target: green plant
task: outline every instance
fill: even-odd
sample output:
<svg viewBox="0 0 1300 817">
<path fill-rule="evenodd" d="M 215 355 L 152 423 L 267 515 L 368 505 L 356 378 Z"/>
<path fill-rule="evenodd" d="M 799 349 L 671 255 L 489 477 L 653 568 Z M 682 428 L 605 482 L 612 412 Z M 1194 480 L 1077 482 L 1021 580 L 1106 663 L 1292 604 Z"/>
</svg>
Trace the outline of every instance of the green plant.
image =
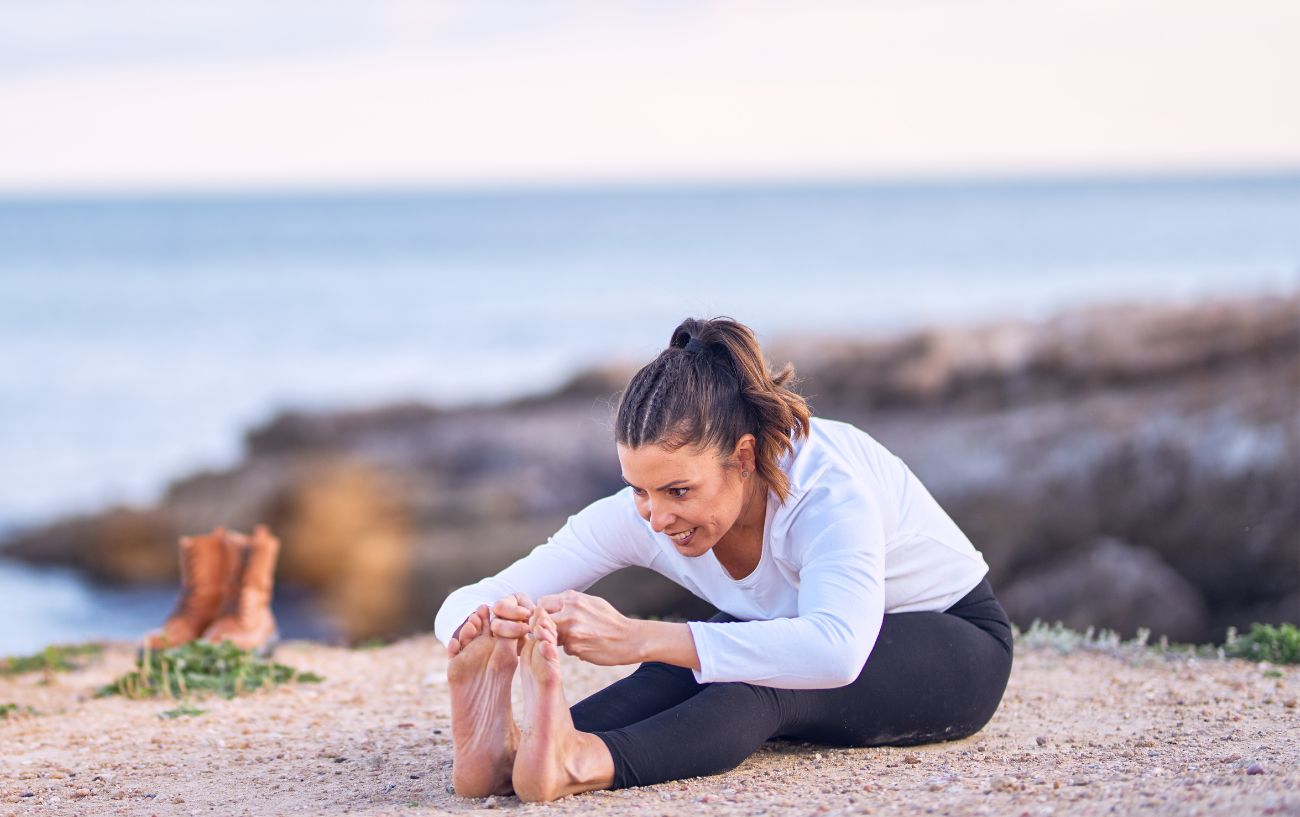
<svg viewBox="0 0 1300 817">
<path fill-rule="evenodd" d="M 1138 628 L 1134 638 L 1124 641 L 1115 630 L 1090 628 L 1083 633 L 1070 629 L 1058 621 L 1049 625 L 1035 618 L 1028 630 L 1022 631 L 1013 625 L 1013 636 L 1019 646 L 1031 648 L 1051 648 L 1063 654 L 1079 651 L 1098 652 L 1133 660 L 1144 660 L 1152 656 L 1218 658 L 1224 657 L 1224 648 L 1209 644 L 1198 645 L 1171 643 L 1163 636 L 1154 644 L 1150 643 L 1150 629 Z"/>
<path fill-rule="evenodd" d="M 99 697 L 116 694 L 133 699 L 153 698 L 160 695 L 172 699 L 186 699 L 191 694 L 215 693 L 228 699 L 243 693 L 288 682 L 312 683 L 324 680 L 314 673 L 298 671 L 282 664 L 264 661 L 228 642 L 215 645 L 204 642 L 193 642 L 157 652 L 145 649 L 137 660 L 135 669 L 121 676 L 96 692 Z"/>
<path fill-rule="evenodd" d="M 13 703 L 0 704 L 0 720 L 8 719 L 12 717 L 23 715 L 34 715 L 35 711 L 32 707 Z"/>
<path fill-rule="evenodd" d="M 1229 629 L 1224 651 L 1229 657 L 1240 658 L 1255 661 L 1265 661 L 1276 664 L 1289 664 L 1300 663 L 1300 628 L 1290 623 L 1283 623 L 1276 626 L 1253 622 L 1250 632 L 1243 636 L 1238 636 L 1234 628 Z"/>
<path fill-rule="evenodd" d="M 188 703 L 183 703 L 175 708 L 161 712 L 158 717 L 165 719 L 175 719 L 181 717 L 195 717 L 204 714 L 207 710 L 200 709 Z"/>
<path fill-rule="evenodd" d="M 51 645 L 32 655 L 0 658 L 0 675 L 14 675 L 38 671 L 50 672 L 59 671 L 68 671 L 84 668 L 90 661 L 77 659 L 94 659 L 102 654 L 103 648 L 101 644 L 88 643 L 75 645 Z"/>
</svg>

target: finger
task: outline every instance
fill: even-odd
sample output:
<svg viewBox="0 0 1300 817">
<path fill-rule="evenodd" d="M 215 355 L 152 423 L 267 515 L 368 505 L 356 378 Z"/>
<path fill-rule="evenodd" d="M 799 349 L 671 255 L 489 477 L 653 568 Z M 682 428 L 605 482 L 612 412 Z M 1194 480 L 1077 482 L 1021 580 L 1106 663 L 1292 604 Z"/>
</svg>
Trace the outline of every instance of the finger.
<svg viewBox="0 0 1300 817">
<path fill-rule="evenodd" d="M 529 625 L 525 622 L 515 621 L 499 618 L 492 622 L 491 629 L 492 633 L 497 636 L 509 639 L 520 638 L 526 635 L 529 631 Z"/>
<path fill-rule="evenodd" d="M 511 595 L 503 598 L 494 603 L 492 611 L 496 616 L 505 618 L 516 621 L 526 621 L 531 612 L 530 609 L 519 604 L 515 596 Z"/>
<path fill-rule="evenodd" d="M 541 608 L 551 613 L 557 612 L 564 608 L 564 600 L 561 595 L 555 594 L 541 597 L 537 602 L 537 607 Z"/>
<path fill-rule="evenodd" d="M 453 637 L 449 641 L 447 646 L 448 652 L 450 657 L 455 657 L 461 649 L 460 644 L 458 639 Z"/>
<path fill-rule="evenodd" d="M 530 610 L 536 605 L 534 603 L 526 592 L 519 591 L 514 594 L 518 604 Z"/>
</svg>

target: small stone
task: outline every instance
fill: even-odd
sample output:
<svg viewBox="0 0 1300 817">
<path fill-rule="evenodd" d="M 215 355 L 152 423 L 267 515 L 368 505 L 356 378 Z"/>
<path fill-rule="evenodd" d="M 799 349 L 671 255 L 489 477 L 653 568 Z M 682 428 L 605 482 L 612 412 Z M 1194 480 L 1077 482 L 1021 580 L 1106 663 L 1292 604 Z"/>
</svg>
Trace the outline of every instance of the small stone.
<svg viewBox="0 0 1300 817">
<path fill-rule="evenodd" d="M 1247 767 L 1246 772 L 1247 775 L 1261 775 L 1265 773 L 1264 767 L 1258 763 L 1254 763 Z"/>
<path fill-rule="evenodd" d="M 921 763 L 920 757 L 915 754 L 909 753 L 904 756 L 903 761 L 904 763 L 911 764 L 915 765 Z"/>
<path fill-rule="evenodd" d="M 1044 736 L 1040 735 L 1035 738 L 1036 742 L 1038 746 L 1045 746 L 1048 742 L 1048 738 Z"/>
<path fill-rule="evenodd" d="M 71 797 L 78 798 L 82 798 L 87 797 L 92 793 L 87 789 L 81 788 L 74 791 Z"/>
<path fill-rule="evenodd" d="M 450 785 L 445 786 L 445 793 L 455 795 L 455 791 L 454 786 Z"/>
<path fill-rule="evenodd" d="M 486 809 L 496 809 L 500 807 L 498 802 L 495 796 L 489 796 L 484 800 L 483 807 Z"/>
</svg>

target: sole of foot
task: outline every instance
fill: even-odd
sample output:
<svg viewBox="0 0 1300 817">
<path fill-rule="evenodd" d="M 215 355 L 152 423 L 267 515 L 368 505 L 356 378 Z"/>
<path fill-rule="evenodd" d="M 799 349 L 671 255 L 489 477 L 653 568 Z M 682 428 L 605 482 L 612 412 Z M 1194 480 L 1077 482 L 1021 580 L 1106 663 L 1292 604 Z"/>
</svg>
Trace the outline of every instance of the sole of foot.
<svg viewBox="0 0 1300 817">
<path fill-rule="evenodd" d="M 524 711 L 513 771 L 514 788 L 520 799 L 527 802 L 547 802 L 576 793 L 609 787 L 613 781 L 613 765 L 607 749 L 597 736 L 576 732 L 564 695 L 555 624 L 546 612 L 539 607 L 532 621 L 532 637 L 525 642 L 520 657 Z"/>
<path fill-rule="evenodd" d="M 462 626 L 457 642 L 458 649 L 448 664 L 448 678 L 451 700 L 451 724 L 454 752 L 452 783 L 456 795 L 464 797 L 481 797 L 513 793 L 511 779 L 518 736 L 511 709 L 510 693 L 512 680 L 518 665 L 517 640 L 495 637 L 489 630 L 489 609 L 483 605 Z"/>
</svg>

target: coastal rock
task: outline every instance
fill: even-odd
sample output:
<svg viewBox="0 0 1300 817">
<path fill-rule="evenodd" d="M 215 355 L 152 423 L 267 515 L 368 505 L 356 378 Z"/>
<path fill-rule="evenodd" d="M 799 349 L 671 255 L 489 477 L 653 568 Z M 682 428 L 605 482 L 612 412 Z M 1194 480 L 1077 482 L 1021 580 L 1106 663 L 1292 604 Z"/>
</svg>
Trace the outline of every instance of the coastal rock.
<svg viewBox="0 0 1300 817">
<path fill-rule="evenodd" d="M 1110 627 L 1128 633 L 1143 626 L 1193 641 L 1218 640 L 1229 625 L 1246 631 L 1253 621 L 1300 620 L 1295 534 L 1300 521 L 1300 298 L 1289 296 L 1177 305 L 1112 306 L 1066 313 L 1041 323 L 1014 321 L 967 328 L 935 328 L 886 339 L 798 338 L 767 344 L 774 362 L 794 361 L 816 415 L 856 423 L 899 455 L 984 553 L 995 589 L 1020 625 L 1034 617 Z M 580 374 L 557 391 L 490 406 L 444 409 L 412 403 L 333 413 L 288 412 L 247 433 L 244 460 L 228 470 L 190 475 L 176 481 L 156 507 L 111 509 L 19 532 L 0 545 L 6 557 L 77 566 L 96 578 L 112 581 L 175 581 L 177 536 L 223 524 L 243 529 L 265 521 L 282 535 L 280 580 L 313 589 L 351 640 L 427 629 L 445 593 L 499 569 L 542 542 L 585 504 L 621 489 L 612 428 L 614 407 L 634 367 L 615 364 Z M 705 614 L 709 609 L 682 589 L 647 571 L 629 569 L 594 586 L 630 614 Z M 1079 606 L 1090 592 L 1118 594 L 1108 605 Z"/>
<path fill-rule="evenodd" d="M 1140 622 L 1156 637 L 1163 635 L 1178 641 L 1195 640 L 1205 628 L 1207 609 L 1198 590 L 1150 549 L 1134 547 L 1114 539 L 1102 539 L 1087 551 L 1067 557 L 1045 569 L 1026 572 L 997 593 L 1002 604 L 1014 621 L 1029 622 L 1035 619 L 1059 621 L 1079 631 L 1091 626 L 1116 630 L 1122 636 L 1133 636 L 1134 622 Z"/>
</svg>

